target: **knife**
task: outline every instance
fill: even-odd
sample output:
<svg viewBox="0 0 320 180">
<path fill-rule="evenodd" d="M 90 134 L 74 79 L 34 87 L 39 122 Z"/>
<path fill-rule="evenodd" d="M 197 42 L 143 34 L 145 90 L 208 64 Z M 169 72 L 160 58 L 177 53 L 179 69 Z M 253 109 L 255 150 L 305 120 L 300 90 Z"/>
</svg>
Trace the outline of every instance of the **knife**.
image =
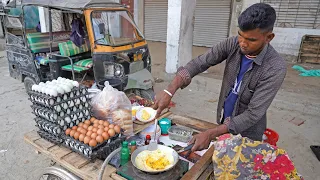
<svg viewBox="0 0 320 180">
<path fill-rule="evenodd" d="M 186 151 L 191 151 L 191 150 L 194 145 L 195 144 L 189 144 L 189 145 L 177 151 L 177 153 L 180 153 Z"/>
</svg>

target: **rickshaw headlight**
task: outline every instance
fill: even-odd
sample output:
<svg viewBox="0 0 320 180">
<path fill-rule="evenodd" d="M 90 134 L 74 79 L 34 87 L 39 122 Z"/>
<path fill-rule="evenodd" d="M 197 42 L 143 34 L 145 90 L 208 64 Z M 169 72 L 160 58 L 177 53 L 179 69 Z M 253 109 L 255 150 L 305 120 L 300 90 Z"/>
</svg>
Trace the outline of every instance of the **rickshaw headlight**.
<svg viewBox="0 0 320 180">
<path fill-rule="evenodd" d="M 120 66 L 115 66 L 114 73 L 115 76 L 121 76 L 122 72 L 122 67 Z"/>
</svg>

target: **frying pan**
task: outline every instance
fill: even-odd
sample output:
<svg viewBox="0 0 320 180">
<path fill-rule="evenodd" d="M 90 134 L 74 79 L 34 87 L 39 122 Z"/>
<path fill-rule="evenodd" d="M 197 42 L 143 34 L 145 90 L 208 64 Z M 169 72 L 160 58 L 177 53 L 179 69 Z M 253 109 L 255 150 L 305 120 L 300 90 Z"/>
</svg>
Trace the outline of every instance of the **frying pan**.
<svg viewBox="0 0 320 180">
<path fill-rule="evenodd" d="M 177 164 L 179 160 L 179 156 L 177 152 L 173 149 L 169 147 L 162 145 L 157 144 L 159 151 L 170 152 L 171 150 L 173 158 L 174 159 L 173 164 L 165 169 L 161 170 L 152 170 L 152 171 L 144 169 L 139 168 L 136 163 L 136 158 L 139 153 L 144 151 L 148 149 L 148 145 L 140 147 L 133 152 L 131 156 L 131 161 L 134 166 L 138 169 L 145 172 L 152 174 L 160 173 L 163 172 L 167 171 L 171 169 Z"/>
</svg>

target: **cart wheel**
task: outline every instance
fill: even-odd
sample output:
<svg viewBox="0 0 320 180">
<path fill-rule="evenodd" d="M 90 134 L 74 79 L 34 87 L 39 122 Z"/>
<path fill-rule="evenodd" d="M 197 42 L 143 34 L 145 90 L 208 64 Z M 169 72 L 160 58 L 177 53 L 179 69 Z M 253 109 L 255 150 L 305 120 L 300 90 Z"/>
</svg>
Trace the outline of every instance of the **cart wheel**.
<svg viewBox="0 0 320 180">
<path fill-rule="evenodd" d="M 79 180 L 81 179 L 68 171 L 62 168 L 54 166 L 51 167 L 45 168 L 42 174 L 39 178 L 39 180 Z"/>
<path fill-rule="evenodd" d="M 27 92 L 31 91 L 32 89 L 32 85 L 36 84 L 35 80 L 32 78 L 28 76 L 24 78 L 24 83 L 26 91 Z"/>
<path fill-rule="evenodd" d="M 149 100 L 154 101 L 155 94 L 153 90 L 151 89 L 147 89 L 149 90 L 140 90 L 141 97 Z"/>
</svg>

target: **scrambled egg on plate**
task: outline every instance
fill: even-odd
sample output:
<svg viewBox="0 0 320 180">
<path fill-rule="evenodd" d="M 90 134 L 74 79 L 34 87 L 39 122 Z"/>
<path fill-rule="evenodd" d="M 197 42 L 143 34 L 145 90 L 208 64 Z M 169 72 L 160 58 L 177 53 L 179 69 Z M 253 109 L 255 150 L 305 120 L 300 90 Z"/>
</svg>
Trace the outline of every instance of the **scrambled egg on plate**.
<svg viewBox="0 0 320 180">
<path fill-rule="evenodd" d="M 140 169 L 152 171 L 157 170 L 163 170 L 169 168 L 173 165 L 174 161 L 174 159 L 171 153 L 172 152 L 164 152 L 158 149 L 159 150 L 154 151 L 150 151 L 146 150 L 139 153 L 136 158 L 136 164 Z"/>
<path fill-rule="evenodd" d="M 142 113 L 142 119 L 146 121 L 149 120 L 150 116 L 151 118 L 151 114 L 150 114 L 145 110 L 143 110 Z"/>
</svg>

